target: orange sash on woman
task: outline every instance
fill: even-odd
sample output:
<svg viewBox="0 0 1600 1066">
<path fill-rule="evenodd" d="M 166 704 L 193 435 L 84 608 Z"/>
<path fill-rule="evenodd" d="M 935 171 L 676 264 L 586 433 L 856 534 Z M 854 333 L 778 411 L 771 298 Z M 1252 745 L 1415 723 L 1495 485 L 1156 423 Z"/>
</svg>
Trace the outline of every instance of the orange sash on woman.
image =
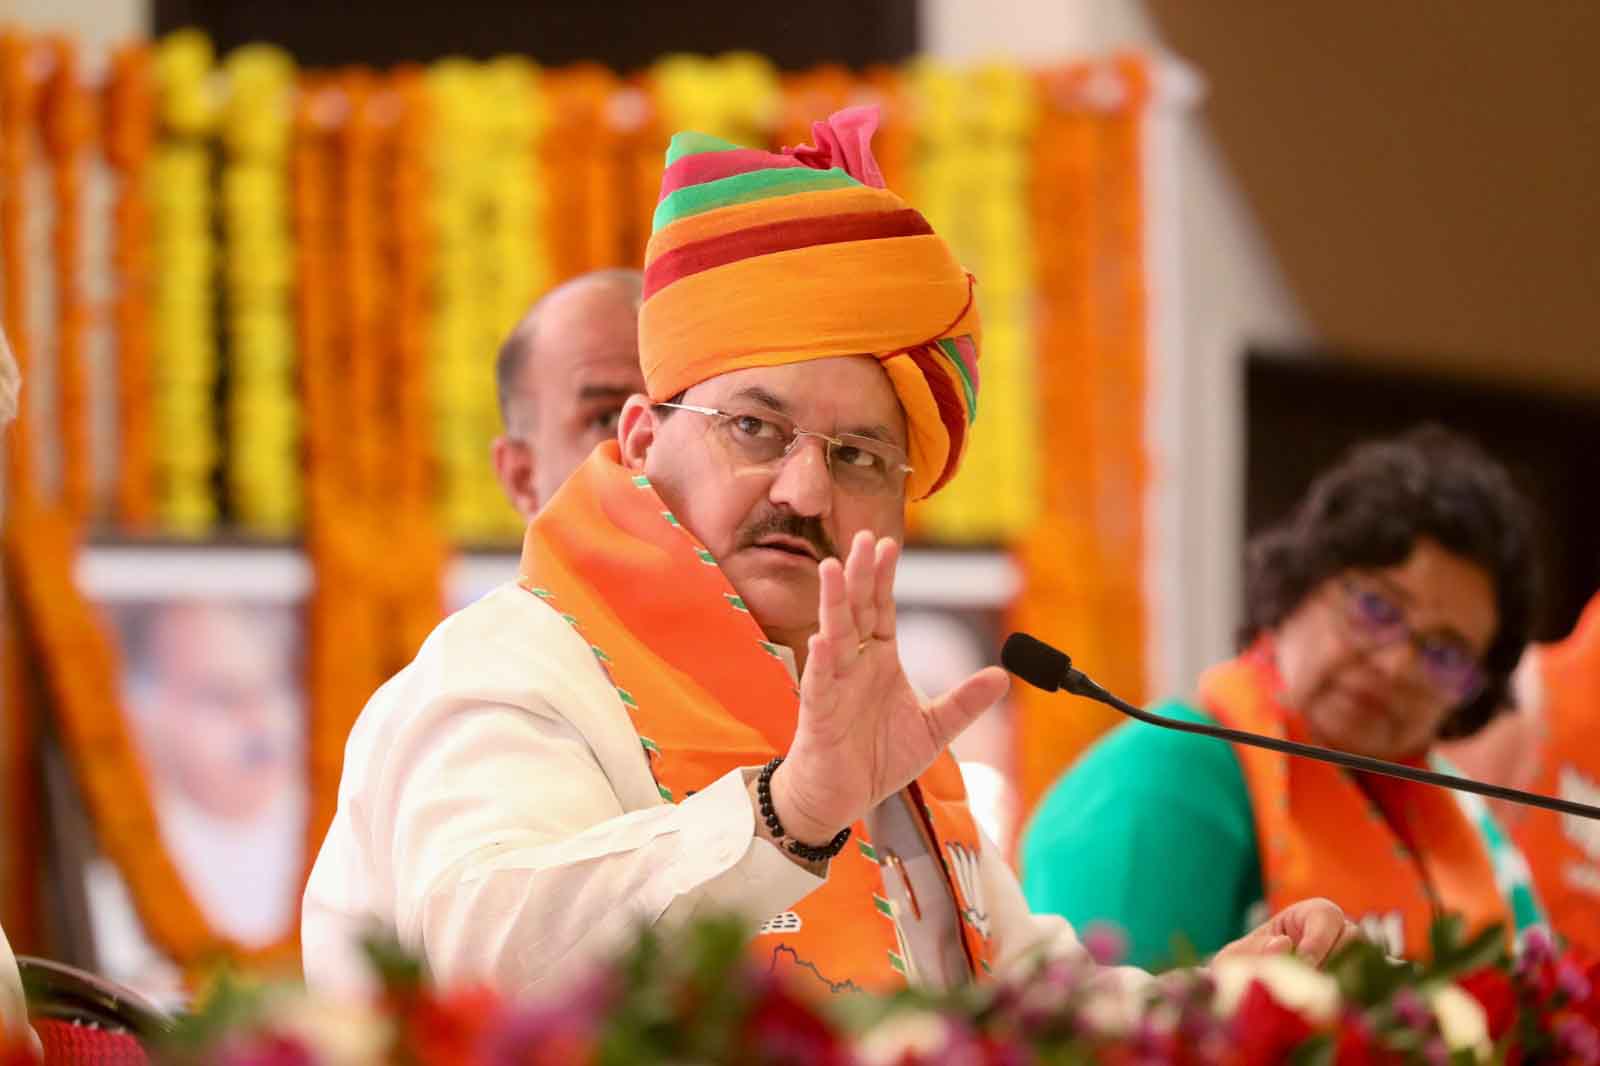
<svg viewBox="0 0 1600 1066">
<path fill-rule="evenodd" d="M 1537 661 L 1543 693 L 1542 715 L 1548 732 L 1541 746 L 1539 774 L 1528 788 L 1535 792 L 1592 804 L 1600 803 L 1600 595 L 1586 609 L 1575 631 L 1561 643 L 1539 649 Z M 1600 822 L 1541 810 L 1528 810 L 1517 823 L 1512 836 L 1527 858 L 1554 930 L 1571 941 L 1591 951 L 1600 951 Z"/>
<path fill-rule="evenodd" d="M 683 797 L 737 768 L 758 766 L 789 748 L 797 724 L 798 690 L 776 645 L 769 643 L 711 555 L 672 515 L 645 477 L 632 475 L 620 465 L 617 445 L 611 441 L 598 448 L 529 526 L 524 545 L 521 585 L 563 614 L 593 648 L 636 727 L 664 801 Z M 830 991 L 895 988 L 904 984 L 906 961 L 882 886 L 878 857 L 859 822 L 851 842 L 832 862 L 825 885 L 764 927 L 751 946 L 760 960 L 821 982 Z M 980 844 L 956 764 L 946 751 L 909 790 L 958 907 L 968 958 L 975 972 L 989 970 L 982 903 L 966 896 L 971 879 L 952 877 L 952 867 L 968 870 Z"/>
<path fill-rule="evenodd" d="M 1473 932 L 1497 921 L 1512 930 L 1512 915 L 1497 887 L 1492 862 L 1479 834 L 1449 791 L 1369 774 L 1360 785 L 1349 771 L 1329 764 L 1235 744 L 1251 798 L 1267 904 L 1274 913 L 1299 899 L 1327 896 L 1392 951 L 1424 958 L 1433 917 L 1446 911 L 1460 914 Z M 1200 679 L 1200 696 L 1207 710 L 1227 727 L 1304 742 L 1308 739 L 1299 715 L 1282 705 L 1276 696 L 1282 685 L 1265 644 L 1208 671 Z"/>
</svg>

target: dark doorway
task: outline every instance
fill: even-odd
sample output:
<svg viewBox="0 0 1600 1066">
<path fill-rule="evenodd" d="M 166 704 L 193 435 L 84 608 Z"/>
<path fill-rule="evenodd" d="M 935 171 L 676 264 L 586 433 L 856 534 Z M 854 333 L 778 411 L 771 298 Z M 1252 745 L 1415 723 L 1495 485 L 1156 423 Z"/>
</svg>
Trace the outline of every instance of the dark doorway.
<svg viewBox="0 0 1600 1066">
<path fill-rule="evenodd" d="M 1544 601 L 1535 631 L 1536 639 L 1554 639 L 1568 634 L 1584 605 L 1600 586 L 1600 399 L 1524 391 L 1382 370 L 1308 353 L 1257 351 L 1250 354 L 1247 372 L 1247 528 L 1251 534 L 1287 515 L 1315 475 L 1336 461 L 1346 449 L 1365 439 L 1399 433 L 1421 422 L 1434 421 L 1470 436 L 1508 466 L 1517 484 L 1534 506 Z"/>
</svg>

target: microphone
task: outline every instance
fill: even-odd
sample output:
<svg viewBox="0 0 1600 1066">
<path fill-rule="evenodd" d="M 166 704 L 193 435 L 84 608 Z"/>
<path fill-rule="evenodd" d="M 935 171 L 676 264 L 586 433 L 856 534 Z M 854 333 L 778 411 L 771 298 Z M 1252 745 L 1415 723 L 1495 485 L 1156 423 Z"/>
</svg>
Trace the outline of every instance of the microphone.
<svg viewBox="0 0 1600 1066">
<path fill-rule="evenodd" d="M 1025 682 L 1048 693 L 1061 690 L 1106 704 L 1126 715 L 1148 724 L 1322 761 L 1365 772 L 1376 773 L 1443 788 L 1462 791 L 1600 821 L 1600 807 L 1396 763 L 1319 746 L 1304 744 L 1224 727 L 1173 719 L 1141 709 L 1115 696 L 1072 665 L 1069 655 L 1030 635 L 1018 632 L 1010 635 L 1002 648 L 1001 661 L 1004 668 Z"/>
</svg>

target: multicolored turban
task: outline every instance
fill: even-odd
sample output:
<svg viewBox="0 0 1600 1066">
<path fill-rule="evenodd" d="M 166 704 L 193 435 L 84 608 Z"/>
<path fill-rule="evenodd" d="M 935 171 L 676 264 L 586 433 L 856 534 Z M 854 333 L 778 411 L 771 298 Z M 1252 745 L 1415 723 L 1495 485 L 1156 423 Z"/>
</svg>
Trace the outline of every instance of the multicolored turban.
<svg viewBox="0 0 1600 1066">
<path fill-rule="evenodd" d="M 905 411 L 910 435 L 908 493 L 913 500 L 933 494 L 955 473 L 977 410 L 979 326 L 972 279 L 923 216 L 886 188 L 869 146 L 879 120 L 876 107 L 844 110 L 813 126 L 815 144 L 774 153 L 738 147 L 705 134 L 681 132 L 671 140 L 646 259 L 640 334 L 641 362 L 649 396 L 659 402 L 707 379 L 733 370 L 843 356 L 871 355 L 881 361 Z"/>
</svg>

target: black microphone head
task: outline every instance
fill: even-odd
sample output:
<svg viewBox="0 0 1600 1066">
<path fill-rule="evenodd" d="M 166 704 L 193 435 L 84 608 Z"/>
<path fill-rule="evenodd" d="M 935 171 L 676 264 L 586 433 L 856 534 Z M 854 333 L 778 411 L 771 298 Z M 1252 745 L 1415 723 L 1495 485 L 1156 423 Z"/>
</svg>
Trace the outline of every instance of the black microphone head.
<svg viewBox="0 0 1600 1066">
<path fill-rule="evenodd" d="M 1001 661 L 1004 668 L 1028 684 L 1048 692 L 1057 691 L 1071 666 L 1070 658 L 1066 654 L 1028 634 L 1017 632 L 1008 636 L 1002 649 Z"/>
</svg>

